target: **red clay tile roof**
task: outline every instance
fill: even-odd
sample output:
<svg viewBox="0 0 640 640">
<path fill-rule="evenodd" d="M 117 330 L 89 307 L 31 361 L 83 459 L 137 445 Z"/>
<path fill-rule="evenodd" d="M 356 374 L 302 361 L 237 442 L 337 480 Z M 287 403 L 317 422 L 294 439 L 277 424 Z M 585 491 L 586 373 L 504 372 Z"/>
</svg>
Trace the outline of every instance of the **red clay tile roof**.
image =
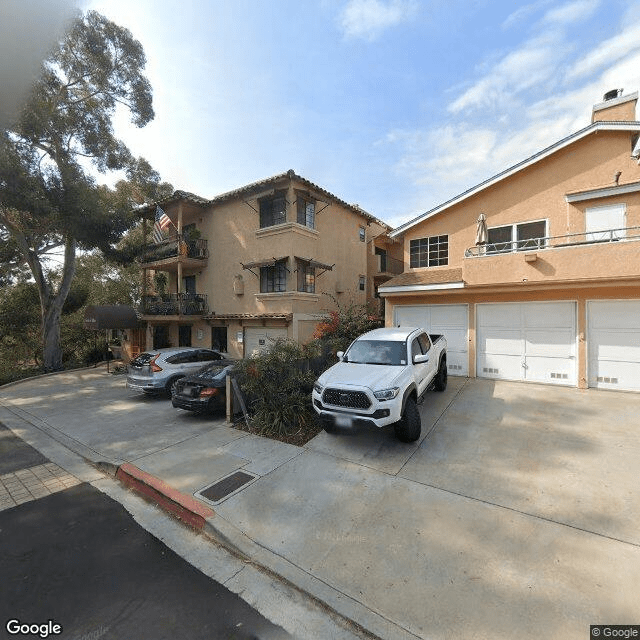
<svg viewBox="0 0 640 640">
<path fill-rule="evenodd" d="M 292 320 L 293 314 L 289 313 L 264 313 L 260 314 L 244 313 L 236 313 L 220 314 L 212 313 L 204 318 L 209 320 L 220 319 L 255 319 L 259 320 L 264 319 L 282 319 L 288 321 Z"/>
<path fill-rule="evenodd" d="M 259 192 L 277 183 L 292 179 L 296 180 L 311 189 L 365 218 L 369 222 L 374 222 L 385 228 L 387 232 L 391 232 L 392 227 L 367 212 L 357 205 L 347 203 L 330 192 L 316 184 L 297 174 L 291 169 L 286 172 L 272 176 L 256 182 L 250 183 L 236 189 L 220 194 L 209 200 L 188 192 L 177 190 L 169 197 L 157 203 L 143 205 L 137 210 L 141 213 L 155 213 L 156 205 L 165 206 L 181 200 L 185 200 L 193 204 L 204 207 L 217 204 L 234 198 Z"/>
</svg>

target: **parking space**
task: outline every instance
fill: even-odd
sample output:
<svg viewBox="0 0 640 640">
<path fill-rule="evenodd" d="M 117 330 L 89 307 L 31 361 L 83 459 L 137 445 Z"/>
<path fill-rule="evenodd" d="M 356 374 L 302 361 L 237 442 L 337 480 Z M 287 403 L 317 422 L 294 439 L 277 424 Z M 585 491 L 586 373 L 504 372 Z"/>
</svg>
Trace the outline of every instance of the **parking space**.
<svg viewBox="0 0 640 640">
<path fill-rule="evenodd" d="M 398 475 L 410 480 L 636 544 L 640 543 L 640 486 L 637 481 L 640 464 L 640 395 L 625 393 L 470 379 Z"/>
<path fill-rule="evenodd" d="M 0 399 L 11 410 L 34 422 L 55 439 L 92 460 L 106 460 L 117 464 L 127 460 L 132 461 L 207 432 L 225 423 L 223 415 L 201 416 L 173 408 L 168 398 L 148 396 L 128 390 L 125 386 L 125 376 L 108 374 L 104 368 L 64 373 L 30 380 L 0 390 Z"/>
<path fill-rule="evenodd" d="M 344 431 L 338 434 L 322 433 L 309 443 L 308 448 L 419 483 L 636 544 L 640 543 L 640 486 L 637 481 L 637 471 L 640 467 L 640 395 L 635 394 L 487 380 L 450 378 L 447 390 L 443 394 L 429 393 L 421 406 L 422 436 L 416 444 L 408 445 L 397 441 L 392 428 Z"/>
</svg>

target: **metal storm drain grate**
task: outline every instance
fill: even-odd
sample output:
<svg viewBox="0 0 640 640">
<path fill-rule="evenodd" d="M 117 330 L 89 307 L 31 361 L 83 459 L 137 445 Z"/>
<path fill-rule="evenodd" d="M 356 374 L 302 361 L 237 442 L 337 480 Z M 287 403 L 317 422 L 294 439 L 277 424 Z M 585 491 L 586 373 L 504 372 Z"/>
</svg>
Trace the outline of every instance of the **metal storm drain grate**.
<svg viewBox="0 0 640 640">
<path fill-rule="evenodd" d="M 236 471 L 213 484 L 198 491 L 194 495 L 203 499 L 213 504 L 216 504 L 229 497 L 240 490 L 259 477 L 258 476 L 244 471 Z"/>
</svg>

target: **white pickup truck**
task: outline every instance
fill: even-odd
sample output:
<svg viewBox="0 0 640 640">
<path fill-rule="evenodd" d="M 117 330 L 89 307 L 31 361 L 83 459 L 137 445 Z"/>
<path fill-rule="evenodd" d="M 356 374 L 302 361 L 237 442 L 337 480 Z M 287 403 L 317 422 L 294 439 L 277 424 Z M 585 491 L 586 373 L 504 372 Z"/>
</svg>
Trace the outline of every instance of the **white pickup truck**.
<svg viewBox="0 0 640 640">
<path fill-rule="evenodd" d="M 338 427 L 349 427 L 358 423 L 368 423 L 380 427 L 393 423 L 396 435 L 402 442 L 413 442 L 420 437 L 421 423 L 418 405 L 428 390 L 444 391 L 447 383 L 446 339 L 440 335 L 429 335 L 421 328 L 379 328 L 356 338 L 345 353 L 338 352 L 339 362 L 323 373 L 314 384 L 312 399 L 314 409 L 320 415 L 326 431 L 331 431 Z"/>
</svg>

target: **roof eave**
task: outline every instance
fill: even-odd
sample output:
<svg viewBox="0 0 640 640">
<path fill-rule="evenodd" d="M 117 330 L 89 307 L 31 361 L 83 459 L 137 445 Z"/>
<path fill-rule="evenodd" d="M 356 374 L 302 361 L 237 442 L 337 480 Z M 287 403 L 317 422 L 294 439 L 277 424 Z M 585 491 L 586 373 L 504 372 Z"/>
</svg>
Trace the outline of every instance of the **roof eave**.
<svg viewBox="0 0 640 640">
<path fill-rule="evenodd" d="M 440 213 L 446 209 L 459 203 L 504 179 L 528 167 L 594 132 L 601 131 L 640 131 L 640 122 L 636 121 L 597 121 L 548 147 L 539 152 L 478 184 L 451 199 L 399 226 L 388 235 L 393 238 L 398 237 L 414 226 Z"/>
</svg>

